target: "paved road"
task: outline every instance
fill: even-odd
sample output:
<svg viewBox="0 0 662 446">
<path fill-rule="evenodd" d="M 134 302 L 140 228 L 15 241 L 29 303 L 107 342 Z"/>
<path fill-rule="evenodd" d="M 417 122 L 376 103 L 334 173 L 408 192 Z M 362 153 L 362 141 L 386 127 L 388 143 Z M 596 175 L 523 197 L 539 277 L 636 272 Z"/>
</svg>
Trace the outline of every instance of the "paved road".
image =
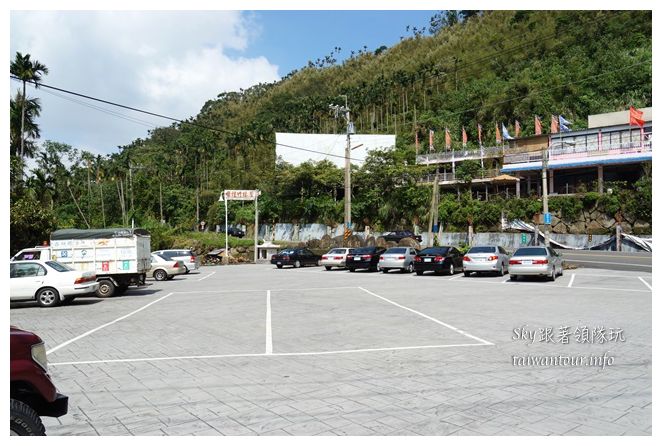
<svg viewBox="0 0 662 446">
<path fill-rule="evenodd" d="M 567 271 L 554 282 L 532 279 L 512 283 L 508 277 L 470 277 L 327 271 L 321 268 L 277 269 L 270 265 L 203 266 L 200 272 L 128 292 L 125 296 L 111 299 L 80 299 L 67 306 L 44 309 L 32 304 L 13 304 L 10 313 L 11 323 L 39 334 L 47 344 L 50 373 L 62 393 L 69 395 L 69 413 L 59 419 L 45 418 L 48 435 L 636 435 L 652 435 L 651 274 L 582 268 Z M 608 365 L 536 365 L 520 363 L 558 358 L 605 358 L 613 361 Z"/>
<path fill-rule="evenodd" d="M 567 250 L 559 249 L 558 251 L 563 254 L 563 258 L 568 262 L 578 266 L 612 270 L 647 272 L 652 272 L 652 253 L 642 252 L 591 251 L 585 251 Z"/>
</svg>

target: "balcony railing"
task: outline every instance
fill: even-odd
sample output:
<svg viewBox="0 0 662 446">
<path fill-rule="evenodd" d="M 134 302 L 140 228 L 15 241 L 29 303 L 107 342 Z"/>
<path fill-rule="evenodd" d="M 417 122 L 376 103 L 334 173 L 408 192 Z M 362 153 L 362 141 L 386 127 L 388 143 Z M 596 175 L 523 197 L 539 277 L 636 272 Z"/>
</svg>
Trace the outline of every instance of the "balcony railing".
<svg viewBox="0 0 662 446">
<path fill-rule="evenodd" d="M 459 179 L 455 173 L 449 172 L 439 172 L 439 183 L 450 183 L 460 181 L 464 181 L 463 179 Z M 500 174 L 499 169 L 488 169 L 486 170 L 482 170 L 479 175 L 472 180 L 489 179 L 494 178 Z M 430 183 L 434 183 L 436 174 L 429 174 L 419 179 L 418 183 L 425 184 Z"/>
<path fill-rule="evenodd" d="M 471 159 L 492 158 L 504 156 L 504 147 L 485 147 L 481 149 L 463 150 L 457 150 L 442 152 L 417 155 L 416 160 L 416 164 L 434 164 L 446 162 L 457 162 Z"/>
</svg>

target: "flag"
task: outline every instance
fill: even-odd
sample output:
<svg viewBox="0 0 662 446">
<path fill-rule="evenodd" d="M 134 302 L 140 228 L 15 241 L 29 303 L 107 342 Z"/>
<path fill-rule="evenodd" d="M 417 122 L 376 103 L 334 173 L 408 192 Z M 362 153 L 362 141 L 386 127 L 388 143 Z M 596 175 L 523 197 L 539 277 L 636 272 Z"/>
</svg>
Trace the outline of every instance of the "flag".
<svg viewBox="0 0 662 446">
<path fill-rule="evenodd" d="M 434 146 L 433 142 L 434 138 L 434 132 L 433 130 L 429 130 L 429 151 L 432 152 L 434 151 Z"/>
<path fill-rule="evenodd" d="M 516 120 L 515 123 L 515 136 L 517 139 L 520 135 L 521 131 L 521 127 L 519 121 Z"/>
<path fill-rule="evenodd" d="M 507 129 L 503 123 L 502 122 L 502 127 L 503 137 L 504 139 L 509 140 L 513 139 L 509 134 Z"/>
<path fill-rule="evenodd" d="M 635 126 L 643 127 L 645 123 L 645 121 L 643 118 L 643 111 L 634 108 L 634 107 L 630 106 L 629 123 L 630 126 Z"/>
<path fill-rule="evenodd" d="M 478 134 L 479 147 L 480 146 L 482 146 L 482 127 L 479 123 L 477 126 Z"/>
<path fill-rule="evenodd" d="M 558 133 L 559 131 L 558 119 L 557 118 L 555 115 L 551 115 L 551 122 L 550 129 L 550 133 Z"/>
<path fill-rule="evenodd" d="M 462 143 L 463 147 L 466 147 L 468 138 L 467 139 L 467 134 L 465 129 L 463 125 L 462 130 Z"/>
<path fill-rule="evenodd" d="M 447 127 L 445 130 L 445 146 L 447 150 L 451 148 L 451 136 L 449 131 Z"/>
<path fill-rule="evenodd" d="M 561 132 L 567 132 L 572 130 L 569 126 L 573 123 L 566 119 L 561 115 L 560 114 L 558 118 Z"/>
<path fill-rule="evenodd" d="M 502 141 L 501 134 L 499 130 L 498 124 L 495 124 L 496 136 L 496 143 L 501 143 Z"/>
<path fill-rule="evenodd" d="M 417 155 L 419 152 L 419 144 L 420 146 L 419 140 L 418 129 L 416 129 L 415 134 L 415 148 Z"/>
<path fill-rule="evenodd" d="M 536 115 L 534 115 L 535 133 L 535 135 L 541 135 L 542 133 L 542 124 L 539 117 Z"/>
</svg>

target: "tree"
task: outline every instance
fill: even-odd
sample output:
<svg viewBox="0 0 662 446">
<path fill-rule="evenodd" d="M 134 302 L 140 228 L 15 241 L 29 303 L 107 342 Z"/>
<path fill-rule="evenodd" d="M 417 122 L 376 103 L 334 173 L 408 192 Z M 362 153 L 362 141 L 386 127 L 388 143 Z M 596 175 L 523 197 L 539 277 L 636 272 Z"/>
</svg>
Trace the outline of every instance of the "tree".
<svg viewBox="0 0 662 446">
<path fill-rule="evenodd" d="M 24 105 L 22 95 L 17 92 L 16 97 L 10 100 L 10 147 L 11 155 L 16 156 L 20 156 L 21 150 L 21 143 L 24 144 L 23 151 L 25 156 L 33 158 L 37 150 L 36 143 L 30 139 L 38 139 L 40 136 L 40 130 L 34 119 L 40 115 L 41 107 L 38 98 L 28 98 Z M 21 126 L 23 122 L 23 132 L 24 138 L 21 137 Z"/>
<path fill-rule="evenodd" d="M 15 58 L 10 65 L 10 73 L 22 81 L 22 103 L 21 112 L 20 157 L 24 157 L 24 131 L 25 113 L 27 104 L 26 99 L 26 85 L 28 82 L 33 83 L 38 89 L 38 82 L 42 80 L 42 75 L 48 74 L 48 68 L 43 64 L 36 60 L 31 60 L 29 53 L 23 56 L 20 52 L 16 52 Z"/>
</svg>

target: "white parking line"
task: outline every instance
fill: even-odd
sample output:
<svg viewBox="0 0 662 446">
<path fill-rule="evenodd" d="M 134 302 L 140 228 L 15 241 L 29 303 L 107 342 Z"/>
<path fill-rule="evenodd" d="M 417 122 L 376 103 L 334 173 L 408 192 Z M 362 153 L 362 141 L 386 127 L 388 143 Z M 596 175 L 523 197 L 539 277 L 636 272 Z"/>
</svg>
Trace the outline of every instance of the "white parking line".
<svg viewBox="0 0 662 446">
<path fill-rule="evenodd" d="M 564 258 L 564 260 L 569 262 L 576 261 L 591 264 L 595 263 L 600 264 L 620 265 L 623 266 L 634 266 L 638 267 L 651 268 L 652 270 L 652 265 L 644 265 L 631 263 L 609 262 L 605 261 L 585 260 L 578 260 L 568 259 Z"/>
<path fill-rule="evenodd" d="M 95 332 L 102 329 L 131 316 L 166 298 L 170 296 L 175 293 L 170 293 L 145 305 L 134 311 L 98 327 L 88 331 L 65 342 L 47 351 L 46 353 L 50 354 L 62 348 Z"/>
<path fill-rule="evenodd" d="M 454 331 L 468 337 L 478 341 L 486 345 L 494 345 L 493 343 L 472 335 L 449 324 L 443 322 L 437 319 L 415 310 L 397 303 L 361 287 L 356 287 L 367 293 L 378 298 L 398 307 L 406 310 L 425 318 Z"/>
<path fill-rule="evenodd" d="M 166 357 L 151 357 L 120 359 L 97 360 L 83 361 L 57 362 L 49 363 L 49 366 L 80 365 L 87 364 L 122 363 L 145 362 L 150 362 L 174 360 L 213 359 L 236 358 L 265 357 L 277 357 L 312 356 L 361 353 L 372 352 L 399 351 L 448 348 L 459 347 L 472 347 L 494 345 L 491 343 L 482 343 L 451 344 L 435 345 L 393 347 L 354 349 L 330 351 L 306 352 L 280 353 L 267 354 L 263 353 L 231 354 L 217 355 L 182 356 Z"/>
<path fill-rule="evenodd" d="M 456 276 L 449 279 L 447 280 L 450 280 L 448 281 L 457 279 L 464 276 L 462 275 L 456 275 Z"/>
<path fill-rule="evenodd" d="M 652 286 L 647 283 L 642 277 L 638 277 L 639 280 L 643 283 L 652 291 Z"/>
<path fill-rule="evenodd" d="M 201 278 L 197 279 L 197 281 L 201 281 L 206 279 L 211 276 L 215 274 L 217 272 L 213 271 L 215 272 L 212 272 L 206 276 L 205 276 Z"/>
<path fill-rule="evenodd" d="M 509 281 L 510 279 L 509 277 L 501 281 L 501 283 L 505 283 Z"/>
<path fill-rule="evenodd" d="M 266 321 L 266 329 L 265 350 L 265 354 L 269 355 L 273 353 L 272 333 L 271 314 L 271 291 L 267 289 L 267 298 Z"/>
<path fill-rule="evenodd" d="M 574 272 L 571 276 L 571 278 L 567 286 L 569 288 L 571 288 L 573 283 L 575 279 L 575 275 Z"/>
</svg>

